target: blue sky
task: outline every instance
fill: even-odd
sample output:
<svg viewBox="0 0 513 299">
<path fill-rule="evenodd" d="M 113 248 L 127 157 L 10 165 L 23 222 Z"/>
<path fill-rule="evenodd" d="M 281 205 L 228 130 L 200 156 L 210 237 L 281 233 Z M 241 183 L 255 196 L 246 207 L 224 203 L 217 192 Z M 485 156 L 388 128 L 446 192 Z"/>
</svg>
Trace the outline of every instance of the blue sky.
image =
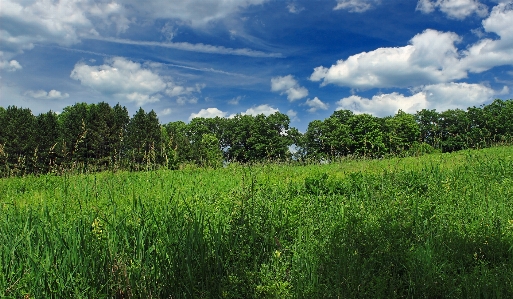
<svg viewBox="0 0 513 299">
<path fill-rule="evenodd" d="M 338 109 L 350 109 L 357 113 L 370 113 L 377 116 L 393 115 L 400 109 L 410 113 L 426 108 L 441 111 L 485 104 L 496 98 L 513 99 L 513 1 L 451 0 L 162 0 L 2 0 L 0 11 L 0 106 L 14 105 L 29 108 L 36 114 L 52 110 L 57 112 L 77 102 L 121 104 L 127 107 L 131 115 L 139 108 L 156 111 L 162 123 L 180 120 L 187 122 L 194 117 L 230 116 L 238 113 L 249 114 L 281 112 L 290 115 L 292 125 L 304 132 L 310 120 L 326 118 Z"/>
</svg>

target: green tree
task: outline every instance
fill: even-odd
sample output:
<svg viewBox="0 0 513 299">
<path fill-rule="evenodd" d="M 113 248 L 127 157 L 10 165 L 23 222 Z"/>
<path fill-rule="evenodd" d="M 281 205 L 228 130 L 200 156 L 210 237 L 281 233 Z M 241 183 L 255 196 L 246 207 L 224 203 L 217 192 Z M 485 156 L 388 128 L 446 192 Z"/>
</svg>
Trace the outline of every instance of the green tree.
<svg viewBox="0 0 513 299">
<path fill-rule="evenodd" d="M 32 114 L 31 110 L 26 108 L 19 108 L 15 106 L 9 106 L 3 114 L 3 123 L 2 134 L 4 142 L 3 147 L 4 154 L 6 157 L 6 165 L 12 173 L 21 175 L 32 172 L 35 165 L 35 157 L 37 154 L 35 139 L 35 118 Z"/>
<path fill-rule="evenodd" d="M 191 144 L 187 136 L 188 129 L 188 125 L 180 120 L 175 122 L 171 122 L 165 125 L 165 130 L 168 137 L 166 140 L 166 154 L 169 160 L 168 167 L 175 169 L 178 165 L 187 161 L 193 161 Z"/>
<path fill-rule="evenodd" d="M 289 128 L 290 119 L 287 115 L 277 112 L 268 116 L 262 114 L 255 116 L 251 124 L 250 129 L 251 136 L 248 140 L 250 155 L 250 160 L 254 161 L 277 160 L 284 160 L 290 158 L 289 146 L 292 145 L 293 140 L 289 137 L 287 132 Z"/>
<path fill-rule="evenodd" d="M 306 157 L 311 158 L 318 159 L 327 156 L 330 151 L 329 148 L 330 148 L 329 137 L 323 121 L 315 120 L 310 122 L 306 131 L 303 137 L 302 148 L 305 153 Z"/>
<path fill-rule="evenodd" d="M 440 115 L 435 109 L 431 110 L 423 109 L 417 112 L 414 117 L 419 127 L 420 132 L 419 139 L 419 143 L 426 143 L 435 148 L 440 148 L 441 144 L 440 145 L 441 139 L 439 123 L 440 125 Z"/>
<path fill-rule="evenodd" d="M 414 116 L 399 110 L 397 114 L 393 117 L 389 118 L 385 120 L 385 124 L 387 133 L 387 139 L 388 143 L 387 146 L 392 154 L 399 154 L 408 151 L 417 141 L 420 135 L 420 131 L 419 126 L 415 120 Z"/>
<path fill-rule="evenodd" d="M 61 155 L 63 162 L 69 166 L 71 163 L 75 164 L 86 163 L 88 151 L 86 143 L 85 143 L 88 132 L 86 123 L 88 118 L 89 105 L 86 103 L 77 103 L 72 106 L 68 106 L 64 108 L 62 113 L 59 116 L 59 120 L 62 142 L 62 150 Z"/>
<path fill-rule="evenodd" d="M 4 147 L 7 142 L 6 124 L 7 118 L 7 114 L 6 110 L 2 107 L 0 105 L 0 177 L 5 176 L 6 176 L 8 172 L 7 161 L 7 154 Z"/>
<path fill-rule="evenodd" d="M 112 109 L 113 124 L 111 130 L 111 148 L 110 155 L 112 160 L 118 168 L 123 159 L 127 158 L 126 155 L 126 150 L 125 139 L 127 135 L 127 127 L 130 121 L 129 113 L 126 107 L 122 107 L 118 102 Z"/>
<path fill-rule="evenodd" d="M 38 155 L 37 168 L 35 172 L 47 173 L 53 166 L 57 165 L 60 161 L 57 160 L 60 144 L 60 129 L 57 114 L 51 111 L 40 114 L 36 117 L 35 139 L 38 149 Z"/>
<path fill-rule="evenodd" d="M 466 133 L 466 138 L 468 141 L 468 147 L 475 148 L 481 148 L 485 147 L 492 142 L 491 133 L 487 127 L 485 112 L 481 107 L 469 107 L 466 112 L 469 124 L 468 130 Z"/>
<path fill-rule="evenodd" d="M 147 169 L 163 163 L 164 158 L 160 155 L 161 151 L 161 127 L 157 115 L 153 110 L 146 114 L 144 110 L 141 107 L 132 118 L 128 124 L 127 129 L 127 144 L 132 166 L 138 169 L 143 166 Z"/>
<path fill-rule="evenodd" d="M 468 148 L 468 139 L 467 132 L 469 131 L 470 123 L 466 112 L 460 109 L 450 109 L 441 113 L 440 114 L 440 124 L 441 144 L 443 152 L 450 152 Z"/>
<path fill-rule="evenodd" d="M 213 168 L 217 168 L 222 167 L 223 161 L 223 154 L 221 150 L 219 141 L 217 137 L 213 134 L 206 133 L 202 135 L 202 138 L 200 144 L 198 153 L 201 166 L 206 167 Z"/>
<path fill-rule="evenodd" d="M 385 137 L 383 133 L 383 127 L 380 119 L 369 114 L 359 114 L 352 116 L 349 120 L 349 124 L 351 129 L 352 143 L 354 146 L 354 153 L 360 156 L 369 157 L 381 157 L 388 151 L 384 142 Z"/>
<path fill-rule="evenodd" d="M 493 143 L 504 142 L 511 142 L 513 134 L 513 100 L 504 101 L 497 99 L 490 104 L 483 107 L 483 117 L 485 120 L 485 125 L 488 130 L 491 134 L 492 141 Z"/>
<path fill-rule="evenodd" d="M 240 114 L 228 120 L 228 126 L 230 127 L 230 131 L 227 135 L 228 146 L 227 147 L 227 160 L 233 162 L 240 162 L 244 163 L 248 162 L 252 160 L 250 149 L 249 137 L 250 138 L 252 133 L 251 131 L 252 125 L 254 121 L 254 117 L 247 115 L 240 115 Z"/>
<path fill-rule="evenodd" d="M 354 145 L 351 136 L 351 129 L 349 124 L 349 120 L 355 115 L 351 111 L 347 110 L 340 110 L 334 112 L 331 116 L 324 121 L 324 128 L 326 136 L 328 148 L 328 154 L 332 157 L 346 156 L 352 153 L 354 149 Z"/>
</svg>

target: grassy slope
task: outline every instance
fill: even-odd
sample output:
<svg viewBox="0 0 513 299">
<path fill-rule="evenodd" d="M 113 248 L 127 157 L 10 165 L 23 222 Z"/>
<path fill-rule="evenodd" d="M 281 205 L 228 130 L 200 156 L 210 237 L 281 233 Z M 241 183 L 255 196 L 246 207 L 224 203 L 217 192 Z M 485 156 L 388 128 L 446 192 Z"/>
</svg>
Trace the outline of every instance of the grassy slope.
<svg viewBox="0 0 513 299">
<path fill-rule="evenodd" d="M 348 160 L 333 164 L 304 166 L 268 165 L 207 170 L 162 171 L 141 173 L 106 173 L 58 177 L 52 176 L 0 179 L 0 243 L 7 245 L 0 249 L 0 295 L 16 298 L 27 294 L 38 297 L 199 297 L 275 297 L 414 298 L 513 297 L 513 147 L 499 147 L 484 150 L 432 155 L 414 158 L 360 161 Z"/>
</svg>

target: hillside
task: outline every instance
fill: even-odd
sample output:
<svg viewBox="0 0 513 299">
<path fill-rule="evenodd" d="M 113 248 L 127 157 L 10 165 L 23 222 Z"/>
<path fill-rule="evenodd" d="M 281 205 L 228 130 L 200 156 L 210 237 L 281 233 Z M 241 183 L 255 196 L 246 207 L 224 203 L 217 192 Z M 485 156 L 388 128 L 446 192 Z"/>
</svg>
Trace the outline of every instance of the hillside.
<svg viewBox="0 0 513 299">
<path fill-rule="evenodd" d="M 140 297 L 151 298 L 388 298 L 505 298 L 513 295 L 513 147 L 496 147 L 417 157 L 370 160 L 344 159 L 332 164 L 297 166 L 282 164 L 266 164 L 251 166 L 230 165 L 215 171 L 196 168 L 142 172 L 106 172 L 89 174 L 14 178 L 0 179 L 0 252 L 0 294 L 7 297 L 54 298 Z"/>
</svg>

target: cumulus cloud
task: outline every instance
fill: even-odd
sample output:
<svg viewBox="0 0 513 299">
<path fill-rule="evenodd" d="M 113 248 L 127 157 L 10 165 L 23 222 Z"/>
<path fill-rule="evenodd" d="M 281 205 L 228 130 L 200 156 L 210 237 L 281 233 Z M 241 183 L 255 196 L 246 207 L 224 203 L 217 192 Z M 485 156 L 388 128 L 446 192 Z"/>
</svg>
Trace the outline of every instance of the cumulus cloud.
<svg viewBox="0 0 513 299">
<path fill-rule="evenodd" d="M 474 44 L 467 46 L 465 50 L 460 50 L 455 46 L 462 40 L 457 34 L 450 32 L 441 32 L 436 30 L 428 29 L 412 38 L 408 46 L 392 48 L 379 48 L 373 51 L 359 53 L 338 61 L 329 68 L 322 66 L 316 67 L 310 77 L 311 81 L 322 81 L 321 85 L 334 84 L 360 89 L 401 87 L 408 88 L 424 85 L 446 83 L 467 78 L 469 72 L 476 73 L 484 72 L 496 66 L 513 65 L 513 2 L 502 2 L 495 6 L 489 16 L 482 21 L 483 30 L 489 35 L 495 35 L 499 38 L 483 38 Z"/>
<path fill-rule="evenodd" d="M 334 8 L 334 10 L 347 10 L 350 12 L 361 13 L 373 8 L 373 6 L 380 3 L 382 1 L 378 0 L 337 0 L 337 4 Z"/>
<path fill-rule="evenodd" d="M 436 9 L 438 9 L 445 14 L 450 18 L 457 19 L 464 19 L 470 15 L 475 14 L 480 17 L 486 17 L 488 13 L 488 7 L 477 0 L 438 0 L 434 1 L 430 0 L 420 0 L 417 4 L 416 10 L 420 11 L 423 13 L 432 13 Z"/>
<path fill-rule="evenodd" d="M 227 113 L 222 111 L 217 108 L 209 108 L 205 109 L 201 109 L 198 113 L 192 113 L 189 118 L 189 120 L 192 120 L 194 118 L 209 118 L 222 117 L 226 117 Z"/>
<path fill-rule="evenodd" d="M 237 114 L 232 114 L 228 116 L 228 113 L 220 110 L 217 108 L 208 108 L 206 109 L 202 109 L 197 113 L 192 113 L 189 118 L 189 121 L 197 117 L 208 118 L 223 117 L 232 118 L 236 116 Z M 272 107 L 267 104 L 263 104 L 255 107 L 250 108 L 243 112 L 237 113 L 243 115 L 250 115 L 254 116 L 262 114 L 268 116 L 275 113 L 280 111 Z"/>
<path fill-rule="evenodd" d="M 292 102 L 306 97 L 308 94 L 308 90 L 305 88 L 300 86 L 291 74 L 283 77 L 275 77 L 271 79 L 271 91 L 276 92 L 280 92 L 280 95 L 287 94 L 288 100 Z"/>
<path fill-rule="evenodd" d="M 10 72 L 15 72 L 13 71 L 21 70 L 22 68 L 18 61 L 14 60 L 9 61 L 5 60 L 0 60 L 0 70 L 6 70 Z"/>
<path fill-rule="evenodd" d="M 263 104 L 258 106 L 247 109 L 246 111 L 241 113 L 243 115 L 252 115 L 254 116 L 262 114 L 268 116 L 277 112 L 279 112 L 279 110 L 272 107 L 267 104 Z"/>
<path fill-rule="evenodd" d="M 460 108 L 464 109 L 475 105 L 479 105 L 490 99 L 495 95 L 503 91 L 496 91 L 486 86 L 479 84 L 457 83 L 443 83 L 441 84 L 428 85 L 415 88 L 411 96 L 407 96 L 396 92 L 388 94 L 381 94 L 373 96 L 371 99 L 362 97 L 355 95 L 338 100 L 336 110 L 346 109 L 351 110 L 357 113 L 367 113 L 382 117 L 395 114 L 400 109 L 408 113 L 412 113 L 424 109 L 435 109 L 439 111 Z"/>
<path fill-rule="evenodd" d="M 56 99 L 64 99 L 69 97 L 69 93 L 63 93 L 59 91 L 55 90 L 51 90 L 47 92 L 43 90 L 39 90 L 37 91 L 28 91 L 24 93 L 24 95 L 37 99 L 51 99 L 49 100 Z"/>
<path fill-rule="evenodd" d="M 322 81 L 322 85 L 333 84 L 365 89 L 379 87 L 407 87 L 416 86 L 428 83 L 439 83 L 466 77 L 467 73 L 457 67 L 458 61 L 458 52 L 455 44 L 461 40 L 457 34 L 449 32 L 444 32 L 428 29 L 412 38 L 409 46 L 394 48 L 382 48 L 369 52 L 365 52 L 354 55 L 345 60 L 340 60 L 329 68 L 321 66 L 316 68 L 310 77 L 312 81 Z"/>
<path fill-rule="evenodd" d="M 317 111 L 318 110 L 327 110 L 329 105 L 323 102 L 317 97 L 315 97 L 315 98 L 311 100 L 309 98 L 305 103 L 305 105 L 309 107 L 308 112 L 313 113 Z"/>
<path fill-rule="evenodd" d="M 106 64 L 98 66 L 90 66 L 83 63 L 76 64 L 70 76 L 72 79 L 79 80 L 82 85 L 89 87 L 104 94 L 111 95 L 142 105 L 147 103 L 159 101 L 161 96 L 161 92 L 165 91 L 168 85 L 158 74 L 149 69 L 144 68 L 141 64 L 117 57 L 112 59 L 107 60 Z"/>
<path fill-rule="evenodd" d="M 463 50 L 462 66 L 472 72 L 479 73 L 490 69 L 496 66 L 505 65 L 513 65 L 513 2 L 508 3 L 501 3 L 493 8 L 489 17 L 482 21 L 483 29 L 489 33 L 494 33 L 499 36 L 499 39 L 494 39 L 486 38 L 482 39 L 464 51 Z"/>
</svg>

